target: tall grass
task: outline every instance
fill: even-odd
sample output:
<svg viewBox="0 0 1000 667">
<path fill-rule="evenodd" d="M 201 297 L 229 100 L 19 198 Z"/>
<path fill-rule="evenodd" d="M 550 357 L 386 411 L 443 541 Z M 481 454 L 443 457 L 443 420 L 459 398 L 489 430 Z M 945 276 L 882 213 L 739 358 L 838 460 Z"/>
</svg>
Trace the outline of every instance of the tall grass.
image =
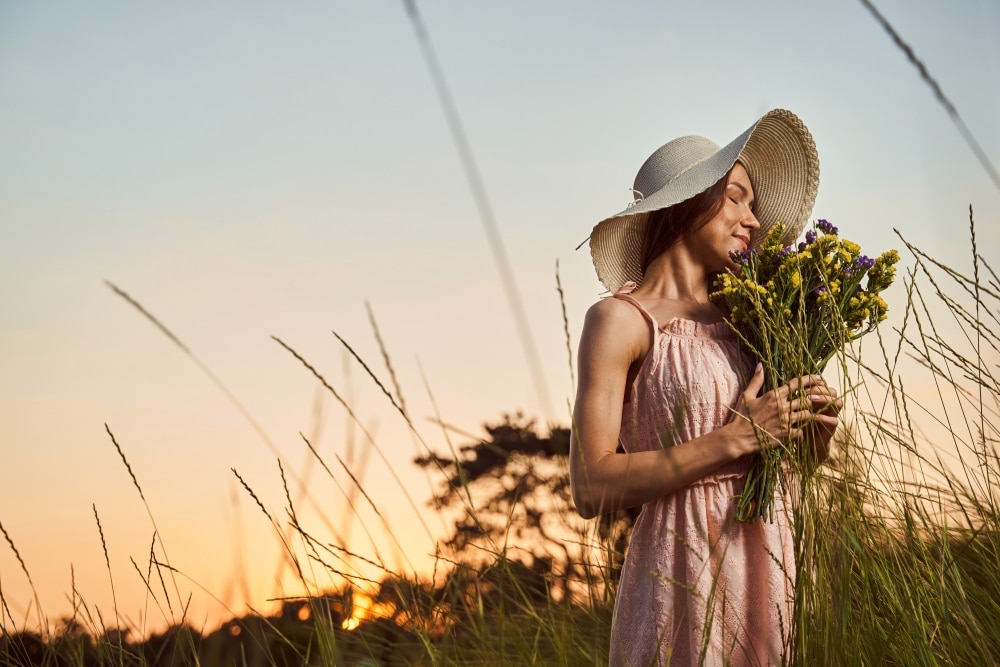
<svg viewBox="0 0 1000 667">
<path fill-rule="evenodd" d="M 791 664 L 986 665 L 1000 663 L 1000 534 L 997 510 L 997 413 L 1000 391 L 995 375 L 1000 356 L 995 332 L 1000 288 L 995 274 L 978 251 L 970 209 L 971 277 L 940 263 L 899 237 L 914 259 L 904 283 L 906 298 L 898 327 L 859 354 L 843 359 L 844 382 L 852 388 L 853 421 L 838 440 L 838 453 L 807 493 L 799 518 L 798 553 L 800 561 L 794 638 L 788 658 Z"/>
<path fill-rule="evenodd" d="M 996 335 L 1000 281 L 978 249 L 970 210 L 971 266 L 964 273 L 944 265 L 900 238 L 911 264 L 891 303 L 895 322 L 840 358 L 838 378 L 849 403 L 832 457 L 802 491 L 796 516 L 797 602 L 785 658 L 788 665 L 1000 664 L 1000 524 L 997 517 L 998 433 L 1000 337 Z M 499 533 L 486 531 L 464 552 L 441 547 L 431 572 L 393 568 L 381 556 L 331 538 L 328 525 L 306 525 L 286 480 L 286 465 L 280 461 L 274 483 L 284 486 L 285 508 L 267 508 L 250 484 L 233 471 L 270 525 L 306 594 L 283 601 L 279 613 L 237 616 L 206 635 L 188 626 L 177 580 L 185 575 L 167 561 L 158 532 L 145 568 L 132 561 L 155 603 L 175 621 L 168 631 L 144 638 L 119 630 L 123 621 L 94 614 L 73 586 L 74 617 L 28 629 L 12 615 L 0 583 L 0 665 L 224 665 L 606 665 L 611 611 L 624 542 L 621 523 L 582 522 L 574 516 L 566 485 L 553 485 L 544 502 L 562 519 L 552 544 L 515 538 L 524 525 L 513 507 Z M 444 510 L 446 519 L 475 527 L 495 526 L 495 513 L 487 517 L 481 490 L 462 468 L 463 450 L 451 446 L 450 459 L 433 454 L 408 414 L 390 358 L 378 338 L 391 381 L 389 390 L 366 364 L 365 368 L 408 424 L 433 476 L 457 481 L 459 502 Z M 354 488 L 342 491 L 353 507 L 366 503 L 380 520 L 364 527 L 373 546 L 379 532 L 394 540 L 373 494 L 343 460 L 328 461 L 303 437 L 311 453 L 332 479 L 338 466 L 349 474 Z M 566 450 L 554 448 L 547 475 L 565 476 Z M 109 428 L 108 432 L 152 520 L 136 474 Z M 11 549 L 31 582 L 13 536 L 4 529 L 5 547 Z M 488 443 L 504 457 L 524 456 L 496 442 Z M 288 347 L 305 367 L 334 391 L 313 366 Z M 556 443 L 555 431 L 537 437 Z"/>
</svg>

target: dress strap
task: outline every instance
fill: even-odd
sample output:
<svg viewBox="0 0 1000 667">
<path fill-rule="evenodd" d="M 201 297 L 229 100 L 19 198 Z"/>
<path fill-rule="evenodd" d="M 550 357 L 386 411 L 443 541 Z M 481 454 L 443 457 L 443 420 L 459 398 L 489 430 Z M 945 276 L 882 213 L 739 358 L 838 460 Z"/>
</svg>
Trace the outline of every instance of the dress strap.
<svg viewBox="0 0 1000 667">
<path fill-rule="evenodd" d="M 638 285 L 632 281 L 627 281 L 618 291 L 614 293 L 613 297 L 632 304 L 652 326 L 654 335 L 659 331 L 659 326 L 656 320 L 637 300 L 629 295 Z"/>
</svg>

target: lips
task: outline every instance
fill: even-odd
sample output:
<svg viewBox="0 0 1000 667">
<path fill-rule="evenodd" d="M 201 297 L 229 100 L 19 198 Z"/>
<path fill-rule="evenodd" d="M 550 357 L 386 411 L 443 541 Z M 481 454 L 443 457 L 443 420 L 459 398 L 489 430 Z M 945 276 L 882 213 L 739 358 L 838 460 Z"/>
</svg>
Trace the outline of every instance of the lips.
<svg viewBox="0 0 1000 667">
<path fill-rule="evenodd" d="M 749 249 L 750 240 L 749 236 L 735 235 L 735 238 L 739 240 L 743 245 L 743 250 Z"/>
</svg>

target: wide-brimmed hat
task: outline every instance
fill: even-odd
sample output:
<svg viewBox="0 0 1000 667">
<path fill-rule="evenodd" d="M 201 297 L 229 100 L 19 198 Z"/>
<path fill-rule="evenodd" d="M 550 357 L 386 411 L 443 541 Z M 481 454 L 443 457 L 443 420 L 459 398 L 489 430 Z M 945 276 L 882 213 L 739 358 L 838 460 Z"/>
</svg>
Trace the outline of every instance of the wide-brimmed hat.
<svg viewBox="0 0 1000 667">
<path fill-rule="evenodd" d="M 589 239 L 592 257 L 600 281 L 614 293 L 627 281 L 642 282 L 642 260 L 647 222 L 651 212 L 667 208 L 696 196 L 723 178 L 738 160 L 746 169 L 753 187 L 756 203 L 755 212 L 761 227 L 752 234 L 751 245 L 757 244 L 774 224 L 783 223 L 787 230 L 783 238 L 785 243 L 793 243 L 804 227 L 815 201 L 819 179 L 818 155 L 811 135 L 802 121 L 789 110 L 776 109 L 767 113 L 736 139 L 723 147 L 703 137 L 687 136 L 676 139 L 657 149 L 640 168 L 633 186 L 635 200 L 624 210 L 603 220 L 594 227 Z"/>
</svg>

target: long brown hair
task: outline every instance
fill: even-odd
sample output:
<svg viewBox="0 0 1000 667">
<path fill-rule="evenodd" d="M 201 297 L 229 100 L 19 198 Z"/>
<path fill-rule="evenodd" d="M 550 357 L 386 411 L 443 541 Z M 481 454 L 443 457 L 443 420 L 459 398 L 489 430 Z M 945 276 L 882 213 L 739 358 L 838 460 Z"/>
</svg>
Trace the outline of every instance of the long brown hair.
<svg viewBox="0 0 1000 667">
<path fill-rule="evenodd" d="M 731 170 L 717 182 L 702 192 L 689 199 L 667 208 L 658 210 L 650 213 L 646 225 L 641 271 L 644 276 L 650 263 L 674 244 L 685 234 L 698 229 L 709 221 L 722 209 L 726 188 Z"/>
</svg>

